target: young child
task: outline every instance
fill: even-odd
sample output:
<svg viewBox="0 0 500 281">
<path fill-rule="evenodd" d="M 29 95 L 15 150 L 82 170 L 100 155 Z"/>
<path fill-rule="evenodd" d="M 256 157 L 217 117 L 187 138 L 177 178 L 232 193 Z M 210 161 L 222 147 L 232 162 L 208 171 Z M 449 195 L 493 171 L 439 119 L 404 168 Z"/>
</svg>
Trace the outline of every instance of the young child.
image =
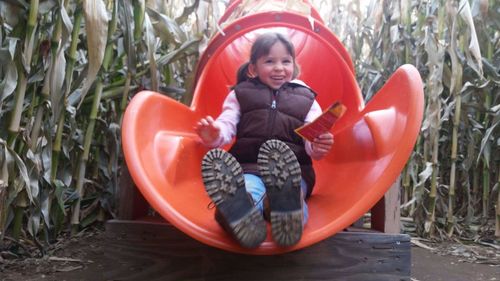
<svg viewBox="0 0 500 281">
<path fill-rule="evenodd" d="M 304 140 L 294 132 L 296 128 L 315 119 L 322 111 L 315 99 L 316 94 L 300 80 L 293 80 L 299 75 L 299 69 L 296 63 L 294 45 L 281 33 L 266 33 L 257 37 L 251 48 L 250 60 L 241 66 L 237 74 L 237 83 L 225 99 L 220 116 L 215 120 L 210 116 L 200 119 L 195 130 L 204 144 L 215 149 L 207 152 L 202 161 L 202 175 L 206 190 L 216 206 L 215 218 L 225 230 L 233 236 L 242 247 L 253 248 L 258 246 L 265 240 L 267 231 L 264 215 L 270 221 L 273 240 L 280 246 L 291 246 L 299 242 L 305 224 L 308 218 L 308 211 L 305 199 L 311 194 L 315 179 L 311 158 L 318 160 L 327 154 L 333 144 L 333 135 L 327 131 L 311 143 Z M 218 147 L 230 143 L 235 135 L 236 141 L 228 153 Z"/>
</svg>

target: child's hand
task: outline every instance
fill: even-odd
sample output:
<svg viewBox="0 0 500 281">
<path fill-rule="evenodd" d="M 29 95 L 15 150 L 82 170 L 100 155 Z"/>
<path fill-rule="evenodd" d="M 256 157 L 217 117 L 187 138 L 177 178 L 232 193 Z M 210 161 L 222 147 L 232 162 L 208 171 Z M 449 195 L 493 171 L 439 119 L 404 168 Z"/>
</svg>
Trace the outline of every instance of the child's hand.
<svg viewBox="0 0 500 281">
<path fill-rule="evenodd" d="M 324 157 L 330 150 L 334 142 L 333 134 L 329 132 L 320 135 L 311 142 L 312 153 L 315 157 L 313 158 L 317 159 L 320 159 Z"/>
<path fill-rule="evenodd" d="M 207 144 L 211 144 L 212 143 L 218 139 L 220 133 L 220 129 L 211 116 L 207 116 L 207 117 L 200 119 L 200 120 L 197 124 L 194 129 L 203 142 L 203 143 Z"/>
</svg>

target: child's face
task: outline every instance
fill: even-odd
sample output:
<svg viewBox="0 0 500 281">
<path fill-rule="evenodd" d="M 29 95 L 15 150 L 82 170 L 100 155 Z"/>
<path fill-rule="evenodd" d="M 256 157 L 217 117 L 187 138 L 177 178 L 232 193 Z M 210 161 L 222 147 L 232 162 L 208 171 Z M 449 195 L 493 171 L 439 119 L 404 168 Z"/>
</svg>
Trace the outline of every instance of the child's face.
<svg viewBox="0 0 500 281">
<path fill-rule="evenodd" d="M 273 89 L 278 89 L 285 83 L 291 80 L 294 70 L 294 62 L 292 57 L 282 42 L 276 42 L 271 48 L 269 54 L 258 58 L 255 64 L 250 64 L 250 72 L 258 76 L 261 81 Z"/>
</svg>

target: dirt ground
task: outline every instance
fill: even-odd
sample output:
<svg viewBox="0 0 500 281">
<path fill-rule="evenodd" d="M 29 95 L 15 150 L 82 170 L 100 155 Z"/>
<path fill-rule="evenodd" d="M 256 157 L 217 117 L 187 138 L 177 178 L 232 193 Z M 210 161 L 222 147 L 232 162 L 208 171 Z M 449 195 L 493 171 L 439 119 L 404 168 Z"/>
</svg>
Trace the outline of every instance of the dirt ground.
<svg viewBox="0 0 500 281">
<path fill-rule="evenodd" d="M 74 238 L 63 238 L 49 248 L 44 258 L 37 257 L 39 253 L 35 246 L 31 247 L 24 246 L 22 250 L 26 251 L 23 258 L 17 257 L 5 248 L 5 244 L 0 250 L 0 281 L 66 280 L 105 280 L 104 273 L 115 265 L 116 261 L 106 256 L 103 249 L 106 242 L 103 229 L 94 228 L 81 233 Z M 456 243 L 432 243 L 428 241 L 414 240 L 412 250 L 412 281 L 489 281 L 500 280 L 500 249 L 497 244 L 487 245 L 481 245 L 477 244 L 467 245 Z M 131 262 L 131 270 L 134 270 Z"/>
</svg>

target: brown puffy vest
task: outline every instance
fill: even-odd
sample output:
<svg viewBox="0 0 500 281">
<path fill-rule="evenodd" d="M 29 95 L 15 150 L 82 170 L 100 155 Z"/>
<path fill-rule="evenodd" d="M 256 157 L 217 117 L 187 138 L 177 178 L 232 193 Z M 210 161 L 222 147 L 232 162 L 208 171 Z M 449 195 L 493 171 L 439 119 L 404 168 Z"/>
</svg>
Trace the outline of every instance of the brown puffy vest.
<svg viewBox="0 0 500 281">
<path fill-rule="evenodd" d="M 285 83 L 279 90 L 273 90 L 256 79 L 237 84 L 234 89 L 241 109 L 241 116 L 237 128 L 236 140 L 230 151 L 242 166 L 245 173 L 258 174 L 257 158 L 260 145 L 270 139 L 277 139 L 286 143 L 295 154 L 301 166 L 302 176 L 308 187 L 308 196 L 312 191 L 315 181 L 315 176 L 311 159 L 306 152 L 303 139 L 293 131 L 304 123 L 305 118 L 315 100 L 315 93 L 308 88 L 294 83 Z"/>
</svg>

